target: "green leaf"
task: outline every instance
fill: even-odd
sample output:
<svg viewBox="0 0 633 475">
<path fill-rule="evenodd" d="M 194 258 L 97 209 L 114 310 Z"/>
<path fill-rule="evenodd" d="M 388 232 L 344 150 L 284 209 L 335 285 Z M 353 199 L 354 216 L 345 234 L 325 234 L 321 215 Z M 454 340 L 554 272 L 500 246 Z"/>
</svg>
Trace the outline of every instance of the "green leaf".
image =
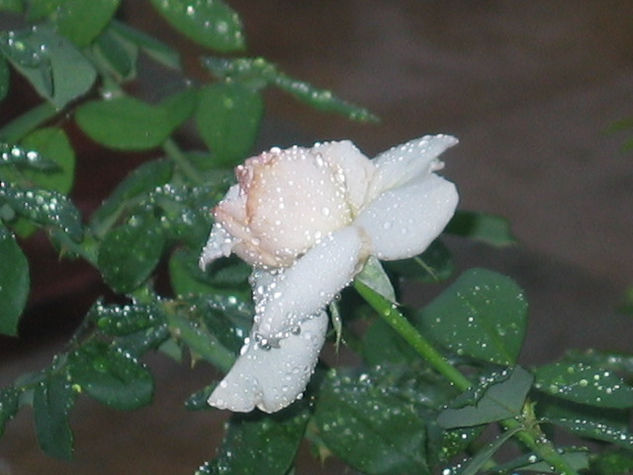
<svg viewBox="0 0 633 475">
<path fill-rule="evenodd" d="M 461 467 L 455 470 L 450 470 L 450 473 L 455 473 L 461 475 L 477 475 L 482 467 L 488 462 L 501 447 L 506 442 L 519 431 L 524 428 L 520 426 L 517 428 L 507 431 L 500 435 L 494 440 L 483 448 L 465 464 Z"/>
<path fill-rule="evenodd" d="M 222 52 L 229 52 L 243 49 L 245 45 L 244 35 L 242 29 L 242 25 L 238 15 L 221 0 L 150 0 L 158 12 L 179 32 L 201 45 Z"/>
<path fill-rule="evenodd" d="M 23 189 L 4 182 L 4 186 L 0 186 L 0 202 L 5 202 L 18 214 L 38 224 L 45 226 L 54 226 L 65 232 L 75 241 L 81 240 L 83 231 L 79 212 L 68 198 L 55 191 L 40 189 Z"/>
<path fill-rule="evenodd" d="M 77 109 L 75 117 L 79 126 L 90 138 L 103 145 L 114 149 L 129 150 L 142 150 L 154 148 L 162 144 L 178 126 L 192 114 L 195 104 L 195 92 L 191 90 L 185 90 L 166 99 L 158 105 L 151 105 L 131 97 L 119 97 L 114 99 L 88 102 Z"/>
<path fill-rule="evenodd" d="M 103 67 L 113 75 L 118 82 L 134 79 L 136 76 L 136 67 L 139 47 L 134 43 L 126 38 L 118 34 L 114 29 L 110 27 L 97 37 L 93 49 L 96 58 Z"/>
<path fill-rule="evenodd" d="M 40 20 L 54 13 L 54 12 L 60 5 L 64 0 L 29 0 L 28 2 L 27 21 L 35 21 Z"/>
<path fill-rule="evenodd" d="M 15 13 L 22 13 L 23 9 L 23 5 L 21 0 L 0 0 L 0 11 L 9 11 Z"/>
<path fill-rule="evenodd" d="M 395 385 L 379 385 L 371 373 L 352 374 L 344 371 L 330 370 L 327 375 L 321 389 L 314 417 L 322 439 L 331 451 L 355 469 L 369 473 L 412 473 L 421 474 L 430 473 L 426 460 L 425 439 L 426 428 L 424 419 L 419 412 L 420 408 L 415 398 L 407 399 L 405 394 Z"/>
<path fill-rule="evenodd" d="M 49 375 L 35 387 L 33 402 L 36 432 L 41 449 L 48 455 L 52 457 L 68 460 L 72 458 L 73 435 L 68 421 L 69 413 L 74 404 L 75 394 L 72 386 L 68 381 L 65 374 L 59 373 Z"/>
<path fill-rule="evenodd" d="M 259 413 L 255 413 L 247 415 L 234 415 L 231 419 L 218 456 L 212 461 L 206 463 L 198 469 L 195 474 L 217 474 L 226 473 L 247 475 L 266 474 L 284 474 L 288 472 L 294 460 L 305 430 L 310 414 L 307 403 L 298 403 L 293 406 L 273 415 L 266 415 Z"/>
<path fill-rule="evenodd" d="M 120 4 L 120 0 L 65 0 L 55 11 L 51 18 L 58 28 L 59 32 L 79 46 L 87 46 L 94 40 L 110 21 Z"/>
<path fill-rule="evenodd" d="M 618 450 L 605 453 L 597 454 L 591 464 L 591 473 L 595 473 L 601 475 L 607 475 L 618 474 L 633 473 L 633 452 L 622 450 Z"/>
<path fill-rule="evenodd" d="M 493 384 L 486 388 L 482 395 L 475 404 L 455 409 L 449 408 L 441 412 L 438 417 L 438 424 L 444 428 L 451 428 L 473 426 L 493 422 L 520 415 L 525 399 L 534 379 L 532 375 L 517 365 L 511 374 L 503 381 Z"/>
<path fill-rule="evenodd" d="M 57 163 L 43 156 L 36 150 L 6 143 L 0 143 L 0 165 L 5 165 L 14 166 L 20 168 L 30 168 L 48 172 L 52 172 L 58 169 Z M 14 179 L 13 173 L 10 178 Z M 15 179 L 19 178 L 16 175 Z"/>
<path fill-rule="evenodd" d="M 395 292 L 391 283 L 379 260 L 373 256 L 370 256 L 366 262 L 361 272 L 355 278 L 377 293 L 391 302 L 396 304 L 396 299 Z"/>
<path fill-rule="evenodd" d="M 214 294 L 202 296 L 192 302 L 193 307 L 199 309 L 201 313 L 201 317 L 207 327 L 220 342 L 222 345 L 234 353 L 238 353 L 251 328 L 254 309 L 250 297 Z"/>
<path fill-rule="evenodd" d="M 0 391 L 0 437 L 3 435 L 6 425 L 16 414 L 19 408 L 19 400 L 20 392 L 14 388 L 10 387 Z"/>
<path fill-rule="evenodd" d="M 510 227 L 508 220 L 502 217 L 490 214 L 479 212 L 458 210 L 445 229 L 445 232 L 456 235 L 480 241 L 495 246 L 506 246 L 516 244 L 517 240 L 512 233 Z"/>
<path fill-rule="evenodd" d="M 208 57 L 203 59 L 203 65 L 219 78 L 228 79 L 239 81 L 253 89 L 260 89 L 269 85 L 273 85 L 290 94 L 297 99 L 319 110 L 340 114 L 352 120 L 363 122 L 377 122 L 378 118 L 366 109 L 349 103 L 338 98 L 329 91 L 316 88 L 309 83 L 292 78 L 280 71 L 276 66 L 262 58 L 222 58 Z"/>
<path fill-rule="evenodd" d="M 178 70 L 181 68 L 180 63 L 180 56 L 178 52 L 170 47 L 166 44 L 148 35 L 143 32 L 121 22 L 113 20 L 110 27 L 114 31 L 123 38 L 133 43 L 143 50 L 148 55 L 161 64 L 170 68 Z"/>
<path fill-rule="evenodd" d="M 536 454 L 525 454 L 507 463 L 501 465 L 497 465 L 494 469 L 495 473 L 511 473 L 534 472 L 539 474 L 552 473 L 556 473 L 549 463 L 542 461 Z M 565 449 L 557 449 L 561 457 L 566 461 L 567 465 L 578 471 L 585 470 L 589 467 L 589 459 L 587 450 L 581 450 L 574 448 L 569 448 Z M 533 461 L 540 460 L 537 462 Z"/>
<path fill-rule="evenodd" d="M 548 418 L 549 422 L 565 429 L 579 436 L 600 440 L 631 450 L 633 449 L 633 434 L 625 428 L 618 428 L 609 425 L 600 420 L 580 419 L 572 419 L 562 418 L 558 419 Z"/>
<path fill-rule="evenodd" d="M 90 310 L 87 316 L 95 321 L 99 329 L 105 333 L 116 336 L 131 334 L 157 325 L 164 322 L 164 318 L 157 307 L 153 305 L 136 304 L 122 305 L 104 305 L 98 301 Z"/>
<path fill-rule="evenodd" d="M 557 362 L 537 368 L 535 372 L 536 379 L 535 388 L 556 397 L 580 403 L 599 407 L 612 408 L 626 408 L 633 407 L 633 387 L 624 383 L 622 379 L 608 370 L 578 363 Z"/>
<path fill-rule="evenodd" d="M 199 356 L 225 372 L 229 370 L 235 360 L 234 354 L 221 344 L 216 336 L 209 331 L 205 325 L 187 318 L 178 312 L 166 312 L 167 320 L 171 331 L 181 341 L 189 347 L 192 353 L 192 357 L 194 362 Z M 190 307 L 187 311 L 188 316 L 191 318 L 192 310 Z"/>
<path fill-rule="evenodd" d="M 6 96 L 9 90 L 10 86 L 10 73 L 9 68 L 7 62 L 4 57 L 0 56 L 0 101 L 2 101 Z"/>
<path fill-rule="evenodd" d="M 527 303 L 523 292 L 510 278 L 485 269 L 472 269 L 465 272 L 439 296 L 415 316 L 417 324 L 422 333 L 438 341 L 448 349 L 458 354 L 501 365 L 514 365 L 519 354 L 525 333 L 527 314 Z"/>
<path fill-rule="evenodd" d="M 105 342 L 92 341 L 70 354 L 68 364 L 69 372 L 73 382 L 81 387 L 81 389 L 100 402 L 111 407 L 122 410 L 132 410 L 150 404 L 153 396 L 154 384 L 152 375 L 142 363 L 125 352 L 110 348 Z"/>
<path fill-rule="evenodd" d="M 362 353 L 366 362 L 371 365 L 378 365 L 387 363 L 398 364 L 407 364 L 420 358 L 419 355 L 413 350 L 411 346 L 382 319 L 377 319 L 366 332 L 362 341 Z"/>
<path fill-rule="evenodd" d="M 199 91 L 198 104 L 195 118 L 198 130 L 207 147 L 214 153 L 214 161 L 220 166 L 233 166 L 242 161 L 251 149 L 256 138 L 264 108 L 262 100 L 258 92 L 252 90 L 239 83 L 220 83 L 206 86 Z"/>
<path fill-rule="evenodd" d="M 96 78 L 96 72 L 94 67 L 76 48 L 71 42 L 55 33 L 50 27 L 40 25 L 31 29 L 0 33 L 0 50 L 18 71 L 26 77 L 40 95 L 49 101 L 58 109 L 62 109 L 71 101 L 83 95 L 90 89 Z"/>
<path fill-rule="evenodd" d="M 165 323 L 160 325 L 151 327 L 128 335 L 120 336 L 116 339 L 118 349 L 135 357 L 140 357 L 148 351 L 159 348 L 162 344 L 170 338 L 170 331 Z"/>
<path fill-rule="evenodd" d="M 21 249 L 10 232 L 1 223 L 0 226 L 0 269 L 0 334 L 12 336 L 17 336 L 19 318 L 26 304 L 29 290 L 30 283 L 28 263 Z"/>
<path fill-rule="evenodd" d="M 627 378 L 633 377 L 633 355 L 620 353 L 604 352 L 592 349 L 582 351 L 576 350 L 572 350 L 566 353 L 564 357 L 564 362 L 580 363 L 595 367 L 599 367 L 606 370 L 615 371 L 625 373 Z"/>
<path fill-rule="evenodd" d="M 98 257 L 98 266 L 104 279 L 116 292 L 127 293 L 136 289 L 148 278 L 160 260 L 165 243 L 165 237 L 157 221 L 147 216 L 134 216 L 125 224 L 111 230 L 107 233 L 99 250 Z"/>
<path fill-rule="evenodd" d="M 71 190 L 73 184 L 75 171 L 75 153 L 65 133 L 62 129 L 54 127 L 45 127 L 32 132 L 21 141 L 24 147 L 33 149 L 38 151 L 40 155 L 53 162 L 55 166 L 54 170 L 44 169 L 31 169 L 23 171 L 23 176 L 35 184 L 43 188 L 66 194 Z"/>
<path fill-rule="evenodd" d="M 173 171 L 173 161 L 163 159 L 144 163 L 134 170 L 120 182 L 106 200 L 102 203 L 101 207 L 94 212 L 91 219 L 91 226 L 97 235 L 101 235 L 101 230 L 112 225 L 126 206 L 137 204 L 137 200 L 133 200 L 142 195 L 147 195 L 158 187 L 163 185 L 171 179 Z"/>
<path fill-rule="evenodd" d="M 425 282 L 436 282 L 448 279 L 452 274 L 454 270 L 454 266 L 450 252 L 440 240 L 435 240 L 423 253 L 412 258 L 401 260 L 384 262 L 383 264 L 386 270 L 395 274 L 400 277 Z"/>
</svg>

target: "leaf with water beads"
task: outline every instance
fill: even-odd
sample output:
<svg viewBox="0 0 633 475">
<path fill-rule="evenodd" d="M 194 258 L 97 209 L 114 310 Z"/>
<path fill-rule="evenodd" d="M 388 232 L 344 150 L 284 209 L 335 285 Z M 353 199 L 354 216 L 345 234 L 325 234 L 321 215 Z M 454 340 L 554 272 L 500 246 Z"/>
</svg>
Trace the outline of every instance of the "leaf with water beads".
<svg viewBox="0 0 633 475">
<path fill-rule="evenodd" d="M 79 212 L 69 199 L 59 192 L 34 188 L 20 188 L 5 182 L 0 182 L 0 202 L 4 202 L 18 214 L 40 225 L 57 227 L 66 233 L 75 241 L 81 241 L 83 234 L 83 229 Z"/>
<path fill-rule="evenodd" d="M 245 40 L 239 15 L 229 7 L 221 0 L 150 0 L 158 12 L 178 31 L 199 44 L 216 50 L 220 52 L 229 52 L 243 49 L 245 45 Z"/>
<path fill-rule="evenodd" d="M 273 415 L 264 415 L 258 412 L 247 415 L 234 415 L 229 422 L 227 431 L 218 455 L 215 459 L 202 465 L 195 473 L 201 475 L 210 474 L 231 473 L 248 475 L 267 474 L 283 474 L 288 473 L 294 460 L 310 416 L 310 410 L 308 404 L 304 402 L 299 402 L 284 410 Z"/>
<path fill-rule="evenodd" d="M 611 371 L 581 363 L 558 362 L 536 368 L 535 373 L 536 379 L 535 388 L 556 397 L 587 405 L 608 408 L 626 408 L 633 407 L 633 387 L 628 385 L 619 377 Z"/>
<path fill-rule="evenodd" d="M 533 380 L 533 376 L 517 365 L 505 380 L 493 384 L 485 383 L 485 389 L 481 397 L 477 398 L 476 403 L 457 408 L 447 408 L 438 415 L 438 423 L 441 427 L 452 428 L 480 425 L 513 417 L 520 415 L 522 407 Z"/>
<path fill-rule="evenodd" d="M 377 122 L 378 118 L 366 109 L 347 102 L 335 96 L 331 91 L 319 89 L 306 82 L 291 77 L 278 70 L 277 66 L 261 58 L 227 58 L 205 57 L 202 64 L 217 77 L 239 81 L 254 89 L 261 89 L 267 86 L 272 85 L 290 94 L 297 99 L 319 110 L 336 113 L 360 122 Z"/>
<path fill-rule="evenodd" d="M 69 414 L 74 404 L 75 398 L 75 391 L 64 373 L 48 374 L 45 379 L 38 383 L 34 390 L 33 403 L 36 433 L 40 447 L 46 454 L 52 457 L 68 460 L 72 458 L 73 436 L 68 420 Z"/>
<path fill-rule="evenodd" d="M 13 418 L 19 409 L 19 397 L 20 393 L 17 389 L 10 387 L 0 391 L 0 436 L 3 435 L 7 422 Z"/>
<path fill-rule="evenodd" d="M 494 467 L 494 473 L 511 473 L 534 472 L 539 474 L 552 473 L 558 473 L 552 468 L 550 464 L 541 460 L 536 454 L 525 454 L 511 461 Z M 589 454 L 587 449 L 571 448 L 558 449 L 559 454 L 567 463 L 571 467 L 578 471 L 588 469 L 589 465 Z"/>
<path fill-rule="evenodd" d="M 65 0 L 55 11 L 51 18 L 60 33 L 81 47 L 89 45 L 106 26 L 110 21 L 120 4 L 120 0 L 93 0 L 89 1 L 81 0 Z"/>
<path fill-rule="evenodd" d="M 36 150 L 6 143 L 0 143 L 0 165 L 10 165 L 20 167 L 26 167 L 46 171 L 52 171 L 58 168 L 57 162 L 44 157 Z"/>
<path fill-rule="evenodd" d="M 48 100 L 58 109 L 62 109 L 71 101 L 83 95 L 90 89 L 96 78 L 96 71 L 94 67 L 70 41 L 54 32 L 51 27 L 39 25 L 30 29 L 0 33 L 0 50 L 11 63 L 22 75 L 26 77 L 40 95 Z"/>
<path fill-rule="evenodd" d="M 87 317 L 93 319 L 96 323 L 98 328 L 103 332 L 110 335 L 117 336 L 128 335 L 160 324 L 164 322 L 164 317 L 156 305 L 139 304 L 117 305 L 105 305 L 98 301 L 88 312 Z"/>
<path fill-rule="evenodd" d="M 472 269 L 465 272 L 439 296 L 417 314 L 415 320 L 421 332 L 439 342 L 448 349 L 458 354 L 501 365 L 511 365 L 516 362 L 524 338 L 527 319 L 527 304 L 522 289 L 510 278 L 485 269 Z"/>
<path fill-rule="evenodd" d="M 72 381 L 93 398 L 106 405 L 121 410 L 132 410 L 149 404 L 152 400 L 154 388 L 153 377 L 146 367 L 134 357 L 124 352 L 113 348 L 103 342 L 93 341 L 76 350 L 69 355 L 68 368 Z"/>
<path fill-rule="evenodd" d="M 148 278 L 160 260 L 165 242 L 165 237 L 156 220 L 151 215 L 138 215 L 132 217 L 128 222 L 109 231 L 106 235 L 99 249 L 97 263 L 104 279 L 116 292 L 127 293 L 136 289 Z"/>
<path fill-rule="evenodd" d="M 480 241 L 495 246 L 506 246 L 516 244 L 517 241 L 510 228 L 509 221 L 503 217 L 481 212 L 458 210 L 447 226 L 444 232 Z"/>
<path fill-rule="evenodd" d="M 27 259 L 10 231 L 1 224 L 0 226 L 0 334 L 12 336 L 17 336 L 19 319 L 27 300 L 30 284 L 29 269 Z"/>
<path fill-rule="evenodd" d="M 260 94 L 238 82 L 234 83 L 222 83 L 205 86 L 199 91 L 197 108 L 195 118 L 198 131 L 207 146 L 213 153 L 213 159 L 217 166 L 235 166 L 245 158 L 251 149 L 256 138 L 264 107 Z"/>
<path fill-rule="evenodd" d="M 595 368 L 598 367 L 606 370 L 613 371 L 624 374 L 626 379 L 633 379 L 633 354 L 606 352 L 592 349 L 582 351 L 576 350 L 572 350 L 566 353 L 564 357 L 564 362 L 581 363 Z"/>
<path fill-rule="evenodd" d="M 396 303 L 395 291 L 388 276 L 380 262 L 376 257 L 370 256 L 367 260 L 362 270 L 355 278 L 374 291 L 392 303 Z"/>
<path fill-rule="evenodd" d="M 376 365 L 389 363 L 394 364 L 407 364 L 419 360 L 419 356 L 406 341 L 404 338 L 397 333 L 382 319 L 378 319 L 369 327 L 362 340 L 362 353 L 366 362 L 371 365 Z"/>
<path fill-rule="evenodd" d="M 633 452 L 626 450 L 616 450 L 596 455 L 593 459 L 591 465 L 591 473 L 595 473 L 599 475 L 609 475 L 616 474 L 633 473 Z"/>
<path fill-rule="evenodd" d="M 113 76 L 117 82 L 121 83 L 127 81 L 133 80 L 137 74 L 137 64 L 139 48 L 135 43 L 124 37 L 118 34 L 114 28 L 109 27 L 97 37 L 92 48 L 94 55 L 94 59 L 102 68 Z"/>
<path fill-rule="evenodd" d="M 420 412 L 420 402 L 413 398 L 409 399 L 396 385 L 378 385 L 370 373 L 351 374 L 347 371 L 329 371 L 321 388 L 314 418 L 322 439 L 330 450 L 357 470 L 369 473 L 430 473 L 426 459 L 425 440 L 426 429 L 424 419 Z"/>
<path fill-rule="evenodd" d="M 23 177 L 40 187 L 66 194 L 71 190 L 74 181 L 75 169 L 75 153 L 66 134 L 62 129 L 55 127 L 46 127 L 35 130 L 22 139 L 21 145 L 28 148 L 27 157 L 32 150 L 37 150 L 41 156 L 46 158 L 38 160 L 39 167 L 31 166 L 23 171 Z"/>
</svg>

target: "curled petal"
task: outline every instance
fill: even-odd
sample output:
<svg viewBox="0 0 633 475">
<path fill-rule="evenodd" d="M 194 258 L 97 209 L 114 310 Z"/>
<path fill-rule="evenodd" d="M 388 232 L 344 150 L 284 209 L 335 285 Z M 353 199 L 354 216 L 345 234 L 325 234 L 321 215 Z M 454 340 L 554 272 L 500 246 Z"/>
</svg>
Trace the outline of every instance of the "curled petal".
<svg viewBox="0 0 633 475">
<path fill-rule="evenodd" d="M 354 224 L 364 229 L 371 242 L 371 253 L 382 260 L 394 260 L 412 257 L 424 251 L 441 232 L 453 215 L 458 201 L 458 196 L 455 186 L 450 182 L 434 174 L 431 174 L 406 185 L 387 191 L 378 196 L 357 218 Z"/>
<path fill-rule="evenodd" d="M 370 197 L 374 198 L 384 191 L 406 184 L 411 181 L 427 176 L 432 172 L 443 168 L 443 164 L 437 157 L 448 148 L 457 144 L 458 140 L 452 136 L 440 134 L 432 136 L 428 135 L 394 147 L 378 155 L 373 161 L 377 171 L 370 185 Z"/>
<path fill-rule="evenodd" d="M 248 412 L 257 407 L 266 413 L 273 413 L 287 406 L 300 397 L 305 388 L 318 360 L 318 355 L 324 342 L 329 318 L 323 310 L 299 324 L 298 331 L 281 340 L 278 347 L 265 347 L 252 338 L 248 340 L 235 364 L 213 392 L 208 400 L 209 404 L 220 409 L 227 409 L 237 412 Z"/>
<path fill-rule="evenodd" d="M 362 261 L 367 257 L 366 245 L 359 229 L 353 226 L 349 226 L 327 236 L 287 269 L 280 270 L 273 280 L 264 285 L 260 284 L 254 288 L 254 294 L 258 294 L 254 330 L 259 336 L 273 342 L 284 338 L 295 329 L 298 324 L 324 307 L 334 298 L 339 291 L 349 284 L 362 265 Z"/>
<path fill-rule="evenodd" d="M 212 228 L 209 238 L 203 250 L 199 260 L 199 266 L 203 271 L 209 263 L 220 257 L 227 257 L 231 254 L 233 247 L 240 241 L 233 236 L 219 223 L 215 223 Z"/>
</svg>

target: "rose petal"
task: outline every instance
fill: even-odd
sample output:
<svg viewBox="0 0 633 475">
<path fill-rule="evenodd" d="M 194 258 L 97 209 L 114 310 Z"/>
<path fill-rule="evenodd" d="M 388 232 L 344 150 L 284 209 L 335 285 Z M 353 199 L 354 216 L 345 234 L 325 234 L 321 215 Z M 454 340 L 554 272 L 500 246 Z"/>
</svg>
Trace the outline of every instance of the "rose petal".
<svg viewBox="0 0 633 475">
<path fill-rule="evenodd" d="M 370 185 L 369 195 L 373 199 L 385 191 L 405 184 L 411 181 L 425 176 L 436 170 L 443 168 L 443 163 L 436 158 L 448 148 L 457 144 L 458 140 L 451 136 L 441 134 L 433 136 L 428 135 L 394 147 L 378 155 L 373 161 L 377 171 Z"/>
<path fill-rule="evenodd" d="M 272 281 L 264 285 L 260 282 L 254 288 L 254 293 L 263 296 L 256 306 L 256 313 L 254 330 L 262 337 L 273 341 L 285 338 L 303 320 L 321 309 L 331 301 L 339 291 L 349 284 L 360 268 L 360 264 L 365 256 L 364 243 L 358 230 L 353 227 L 347 227 L 333 233 L 311 249 L 292 266 L 279 272 Z"/>
<path fill-rule="evenodd" d="M 239 240 L 231 235 L 221 224 L 215 223 L 212 228 L 209 238 L 203 250 L 199 260 L 199 266 L 203 271 L 209 263 L 222 256 L 227 257 L 231 254 L 233 248 Z"/>
<path fill-rule="evenodd" d="M 227 409 L 237 412 L 249 412 L 256 406 L 264 412 L 273 413 L 289 405 L 303 393 L 318 360 L 318 356 L 325 339 L 328 322 L 327 314 L 321 310 L 316 315 L 300 324 L 300 332 L 289 336 L 279 342 L 279 348 L 264 349 L 252 337 L 245 345 L 241 354 L 229 372 L 215 389 L 208 400 L 209 404 L 220 409 Z"/>
<path fill-rule="evenodd" d="M 455 186 L 450 182 L 434 174 L 430 174 L 407 185 L 383 192 L 357 217 L 354 224 L 364 229 L 371 241 L 371 253 L 382 260 L 394 260 L 412 257 L 424 251 L 428 246 L 442 231 L 453 215 L 458 201 L 458 196 Z"/>
</svg>

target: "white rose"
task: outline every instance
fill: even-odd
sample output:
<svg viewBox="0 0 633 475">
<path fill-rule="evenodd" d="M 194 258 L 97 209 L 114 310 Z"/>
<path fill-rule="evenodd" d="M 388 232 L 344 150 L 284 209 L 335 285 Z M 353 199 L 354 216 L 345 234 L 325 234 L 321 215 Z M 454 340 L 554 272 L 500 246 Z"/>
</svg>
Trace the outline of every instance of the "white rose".
<svg viewBox="0 0 633 475">
<path fill-rule="evenodd" d="M 393 148 L 370 161 L 349 141 L 316 144 L 311 148 L 292 147 L 286 150 L 272 149 L 236 168 L 237 182 L 213 211 L 216 221 L 200 259 L 202 269 L 214 259 L 234 252 L 256 268 L 251 277 L 255 307 L 253 327 L 234 365 L 209 398 L 209 405 L 246 413 L 257 407 L 266 412 L 277 412 L 301 396 L 317 362 L 327 329 L 327 315 L 323 308 L 360 272 L 369 254 L 384 260 L 404 259 L 419 254 L 439 235 L 454 213 L 459 198 L 454 185 L 434 173 L 444 166 L 437 156 L 458 141 L 450 135 L 424 136 Z"/>
</svg>

